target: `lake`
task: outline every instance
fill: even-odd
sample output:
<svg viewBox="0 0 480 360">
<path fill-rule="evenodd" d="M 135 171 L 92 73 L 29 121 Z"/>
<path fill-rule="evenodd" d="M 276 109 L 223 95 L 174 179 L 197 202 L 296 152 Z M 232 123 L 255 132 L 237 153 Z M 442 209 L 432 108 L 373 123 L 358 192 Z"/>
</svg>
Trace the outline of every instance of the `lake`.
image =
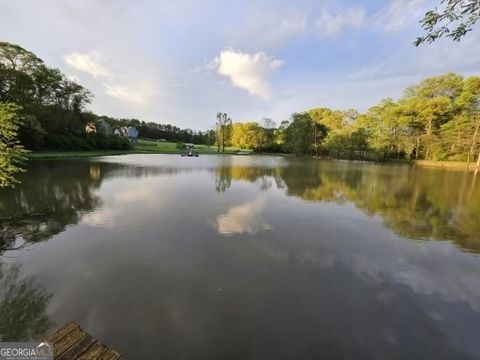
<svg viewBox="0 0 480 360">
<path fill-rule="evenodd" d="M 0 191 L 0 209 L 3 248 L 11 248 L 0 256 L 1 337 L 9 340 L 30 339 L 74 319 L 85 330 L 131 359 L 480 359 L 480 179 L 471 174 L 403 165 L 380 165 L 362 162 L 305 160 L 263 156 L 204 156 L 184 159 L 177 155 L 131 155 L 76 160 L 32 161 L 17 188 Z"/>
</svg>

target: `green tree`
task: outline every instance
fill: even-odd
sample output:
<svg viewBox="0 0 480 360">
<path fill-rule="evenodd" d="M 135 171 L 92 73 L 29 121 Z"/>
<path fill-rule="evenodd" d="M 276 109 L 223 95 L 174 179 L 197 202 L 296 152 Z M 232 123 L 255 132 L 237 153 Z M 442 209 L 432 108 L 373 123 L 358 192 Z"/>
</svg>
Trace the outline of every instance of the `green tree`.
<svg viewBox="0 0 480 360">
<path fill-rule="evenodd" d="M 329 132 L 332 133 L 342 128 L 343 122 L 343 114 L 338 111 L 333 111 L 327 108 L 316 108 L 308 111 L 308 115 L 310 116 L 312 123 L 313 141 L 313 145 L 316 158 L 319 154 L 319 148 L 321 144 Z"/>
<path fill-rule="evenodd" d="M 262 123 L 262 129 L 264 136 L 264 144 L 261 145 L 265 149 L 272 149 L 276 144 L 276 136 L 275 136 L 277 131 L 276 126 L 276 124 L 272 119 L 268 118 L 263 118 Z"/>
<path fill-rule="evenodd" d="M 313 151 L 317 156 L 320 149 L 334 157 L 361 158 L 369 157 L 373 154 L 376 159 L 402 158 L 440 160 L 460 160 L 470 162 L 476 158 L 479 163 L 480 141 L 480 77 L 471 77 L 466 79 L 454 73 L 448 73 L 443 75 L 427 78 L 405 89 L 404 95 L 399 100 L 385 99 L 378 104 L 369 108 L 366 114 L 359 114 L 354 110 L 336 111 L 326 108 L 315 108 L 304 113 L 294 114 L 292 124 L 282 124 L 278 130 L 278 138 L 286 151 L 305 154 Z M 316 125 L 318 124 L 325 127 L 323 133 Z"/>
<path fill-rule="evenodd" d="M 244 123 L 234 123 L 232 127 L 232 131 L 231 142 L 233 146 L 239 147 L 245 149 L 259 150 L 265 143 L 265 133 L 264 129 L 258 123 L 254 122 L 248 122 Z"/>
<path fill-rule="evenodd" d="M 443 143 L 441 131 L 441 127 L 450 121 L 459 111 L 456 100 L 463 90 L 464 82 L 463 78 L 457 74 L 449 73 L 444 75 L 428 78 L 413 86 L 406 89 L 404 98 L 399 103 L 404 107 L 403 112 L 407 114 L 409 121 L 408 125 L 416 137 L 416 157 L 420 156 L 429 159 L 443 159 L 448 156 Z"/>
<path fill-rule="evenodd" d="M 228 143 L 231 137 L 232 131 L 232 121 L 230 117 L 225 113 L 218 112 L 216 118 L 216 131 L 217 151 L 220 152 L 220 148 L 223 153 L 225 151 L 225 147 Z"/>
<path fill-rule="evenodd" d="M 473 27 L 480 17 L 480 0 L 440 0 L 441 9 L 436 8 L 425 13 L 420 22 L 426 34 L 417 38 L 414 44 L 417 46 L 425 42 L 430 43 L 444 36 L 449 37 L 455 41 L 460 41 Z"/>
<path fill-rule="evenodd" d="M 466 154 L 467 168 L 471 161 L 475 156 L 480 147 L 480 77 L 470 77 L 465 80 L 463 89 L 455 102 L 458 113 L 453 119 L 442 126 L 442 136 L 446 145 L 448 146 L 450 155 L 461 154 Z"/>
<path fill-rule="evenodd" d="M 398 105 L 391 99 L 384 99 L 379 105 L 372 107 L 368 110 L 367 117 L 362 119 L 364 123 L 368 128 L 368 132 L 370 135 L 368 142 L 370 147 L 384 158 L 388 158 L 392 154 L 396 154 L 400 151 L 399 144 L 399 138 L 401 130 L 400 119 L 401 110 Z"/>
<path fill-rule="evenodd" d="M 20 139 L 25 147 L 29 149 L 39 149 L 47 147 L 74 147 L 75 143 L 79 148 L 84 134 L 85 125 L 94 119 L 84 114 L 85 106 L 91 101 L 91 95 L 89 91 L 64 76 L 59 70 L 47 67 L 39 57 L 19 46 L 5 42 L 0 42 L 0 102 L 12 102 L 22 107 L 21 114 L 25 120 L 18 130 Z"/>
<path fill-rule="evenodd" d="M 292 121 L 285 130 L 284 136 L 285 142 L 285 147 L 288 151 L 292 152 L 297 155 L 302 154 L 306 154 L 311 151 L 312 139 L 312 119 L 308 113 L 296 113 L 292 115 Z"/>
<path fill-rule="evenodd" d="M 21 108 L 15 104 L 9 103 L 0 103 L 0 187 L 14 186 L 17 181 L 15 176 L 20 172 L 24 171 L 22 167 L 24 156 L 26 152 L 22 145 L 20 145 L 17 136 L 20 121 L 19 114 Z"/>
</svg>

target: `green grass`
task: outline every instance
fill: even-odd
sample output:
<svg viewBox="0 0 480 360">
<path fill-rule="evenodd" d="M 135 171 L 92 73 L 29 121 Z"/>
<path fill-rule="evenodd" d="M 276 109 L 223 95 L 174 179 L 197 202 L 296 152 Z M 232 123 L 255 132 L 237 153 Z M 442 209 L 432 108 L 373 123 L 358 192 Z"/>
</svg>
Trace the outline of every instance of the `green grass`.
<svg viewBox="0 0 480 360">
<path fill-rule="evenodd" d="M 160 142 L 149 140 L 139 139 L 137 142 L 132 144 L 132 149 L 126 150 L 103 150 L 81 151 L 45 151 L 31 152 L 27 154 L 27 157 L 31 159 L 51 159 L 74 158 L 92 157 L 101 156 L 132 154 L 179 154 L 182 152 L 177 147 L 176 142 Z M 200 145 L 195 145 L 195 150 L 201 154 L 217 154 L 217 150 L 216 146 Z M 240 149 L 234 148 L 225 148 L 225 154 L 233 154 L 235 153 Z"/>
<path fill-rule="evenodd" d="M 441 169 L 452 170 L 467 171 L 467 162 L 457 161 L 441 161 L 421 160 L 415 160 L 413 164 L 426 167 L 443 168 Z M 477 166 L 475 161 L 469 163 L 468 171 L 475 171 Z"/>
</svg>

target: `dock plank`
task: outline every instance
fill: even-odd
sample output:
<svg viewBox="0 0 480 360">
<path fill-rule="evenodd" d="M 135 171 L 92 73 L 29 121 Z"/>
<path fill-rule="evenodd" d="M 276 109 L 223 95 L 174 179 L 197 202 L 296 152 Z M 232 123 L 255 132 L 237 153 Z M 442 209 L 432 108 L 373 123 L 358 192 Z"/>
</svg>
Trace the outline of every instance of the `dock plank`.
<svg viewBox="0 0 480 360">
<path fill-rule="evenodd" d="M 78 328 L 80 328 L 78 324 L 72 321 L 66 324 L 49 335 L 42 341 L 46 342 L 55 343 L 59 341 L 65 336 L 72 331 Z"/>
<path fill-rule="evenodd" d="M 99 358 L 101 356 L 108 350 L 106 346 L 99 342 L 97 342 L 85 352 L 78 357 L 78 360 L 95 360 Z"/>
<path fill-rule="evenodd" d="M 54 350 L 55 358 L 57 358 L 61 355 L 67 350 L 73 346 L 80 341 L 85 337 L 89 335 L 80 328 L 77 328 L 72 331 L 65 336 L 58 342 L 54 344 Z"/>
<path fill-rule="evenodd" d="M 110 349 L 102 355 L 98 360 L 117 360 L 121 358 L 121 354 L 112 349 Z"/>
<path fill-rule="evenodd" d="M 79 356 L 84 353 L 90 348 L 97 342 L 91 335 L 88 334 L 78 342 L 75 344 L 62 354 L 55 359 L 62 360 L 71 360 L 78 359 Z"/>
<path fill-rule="evenodd" d="M 53 343 L 54 351 L 54 360 L 117 360 L 122 358 L 122 355 L 116 351 L 108 347 L 83 330 L 77 323 L 72 321 L 66 324 L 42 340 L 44 342 L 48 342 Z"/>
</svg>

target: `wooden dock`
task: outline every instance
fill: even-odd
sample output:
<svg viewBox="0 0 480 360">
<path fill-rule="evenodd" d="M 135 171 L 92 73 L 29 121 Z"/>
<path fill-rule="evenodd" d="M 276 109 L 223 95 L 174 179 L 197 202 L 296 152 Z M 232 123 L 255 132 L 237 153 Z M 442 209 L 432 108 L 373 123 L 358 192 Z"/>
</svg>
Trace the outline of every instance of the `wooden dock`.
<svg viewBox="0 0 480 360">
<path fill-rule="evenodd" d="M 121 359 L 122 355 L 116 351 L 104 345 L 82 329 L 78 324 L 72 321 L 55 331 L 44 339 L 41 341 L 53 343 L 54 347 L 54 360 L 68 360 L 78 359 L 85 360 L 114 360 Z"/>
</svg>

